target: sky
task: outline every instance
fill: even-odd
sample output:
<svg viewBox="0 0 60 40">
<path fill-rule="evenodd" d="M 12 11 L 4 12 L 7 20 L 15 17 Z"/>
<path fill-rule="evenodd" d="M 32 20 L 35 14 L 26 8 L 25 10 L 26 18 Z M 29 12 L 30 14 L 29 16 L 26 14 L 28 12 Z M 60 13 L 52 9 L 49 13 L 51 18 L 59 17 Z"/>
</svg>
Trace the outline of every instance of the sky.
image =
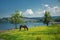
<svg viewBox="0 0 60 40">
<path fill-rule="evenodd" d="M 49 11 L 51 16 L 60 16 L 60 0 L 0 0 L 0 17 L 9 17 L 10 16 L 14 13 L 15 13 L 16 10 L 19 10 L 20 11 L 20 15 L 21 14 L 25 17 L 43 17 L 46 10 Z"/>
</svg>

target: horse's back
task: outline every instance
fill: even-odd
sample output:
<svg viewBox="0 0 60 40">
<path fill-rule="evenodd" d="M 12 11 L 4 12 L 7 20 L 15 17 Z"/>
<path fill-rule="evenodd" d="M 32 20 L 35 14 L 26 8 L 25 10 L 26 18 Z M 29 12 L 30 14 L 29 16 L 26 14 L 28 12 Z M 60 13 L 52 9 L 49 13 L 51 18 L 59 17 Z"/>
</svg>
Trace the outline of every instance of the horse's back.
<svg viewBox="0 0 60 40">
<path fill-rule="evenodd" d="M 20 25 L 20 29 L 23 28 L 25 29 L 25 27 L 28 31 L 28 27 L 25 25 Z"/>
</svg>

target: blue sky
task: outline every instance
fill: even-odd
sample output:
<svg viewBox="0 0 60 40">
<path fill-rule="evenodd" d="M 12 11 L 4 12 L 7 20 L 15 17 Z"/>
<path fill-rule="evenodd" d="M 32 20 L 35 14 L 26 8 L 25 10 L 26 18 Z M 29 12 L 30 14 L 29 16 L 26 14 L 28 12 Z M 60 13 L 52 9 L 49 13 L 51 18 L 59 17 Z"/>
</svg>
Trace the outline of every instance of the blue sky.
<svg viewBox="0 0 60 40">
<path fill-rule="evenodd" d="M 20 14 L 21 12 L 23 16 L 28 17 L 39 17 L 44 16 L 44 12 L 47 10 L 51 12 L 49 13 L 53 16 L 60 16 L 60 0 L 0 0 L 0 17 L 7 17 L 12 16 L 10 15 L 14 13 L 16 9 L 20 11 Z"/>
</svg>

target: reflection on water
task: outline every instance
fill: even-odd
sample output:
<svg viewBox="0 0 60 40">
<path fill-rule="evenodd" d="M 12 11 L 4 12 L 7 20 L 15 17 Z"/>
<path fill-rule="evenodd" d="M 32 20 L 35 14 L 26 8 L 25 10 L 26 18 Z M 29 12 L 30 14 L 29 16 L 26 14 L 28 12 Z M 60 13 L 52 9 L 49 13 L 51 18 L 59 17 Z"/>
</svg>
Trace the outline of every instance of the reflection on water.
<svg viewBox="0 0 60 40">
<path fill-rule="evenodd" d="M 15 25 L 14 24 L 6 23 L 1 23 L 0 26 L 0 30 L 4 30 L 11 29 L 15 28 Z M 34 22 L 36 23 L 31 22 L 27 22 L 25 23 L 28 27 L 37 26 L 43 26 L 46 25 L 42 23 L 44 22 Z M 19 28 L 20 24 L 18 24 L 18 28 Z"/>
<path fill-rule="evenodd" d="M 10 23 L 0 23 L 0 30 L 6 30 L 15 28 L 15 25 Z M 32 27 L 35 26 L 33 27 L 38 26 L 43 26 L 47 25 L 42 22 L 27 22 L 24 24 L 28 26 L 26 27 Z M 18 27 L 22 24 L 18 24 L 17 28 L 20 28 Z M 60 22 L 53 22 L 56 23 L 60 23 Z M 50 24 L 48 25 L 51 25 L 51 21 Z"/>
</svg>

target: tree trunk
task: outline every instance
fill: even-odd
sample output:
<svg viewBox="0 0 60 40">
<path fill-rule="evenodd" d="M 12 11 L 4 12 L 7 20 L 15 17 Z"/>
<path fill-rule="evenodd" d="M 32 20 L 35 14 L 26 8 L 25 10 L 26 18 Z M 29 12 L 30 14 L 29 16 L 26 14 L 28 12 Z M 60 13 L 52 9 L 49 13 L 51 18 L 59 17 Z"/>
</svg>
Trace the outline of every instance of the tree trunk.
<svg viewBox="0 0 60 40">
<path fill-rule="evenodd" d="M 48 27 L 48 22 L 47 25 Z"/>
</svg>

